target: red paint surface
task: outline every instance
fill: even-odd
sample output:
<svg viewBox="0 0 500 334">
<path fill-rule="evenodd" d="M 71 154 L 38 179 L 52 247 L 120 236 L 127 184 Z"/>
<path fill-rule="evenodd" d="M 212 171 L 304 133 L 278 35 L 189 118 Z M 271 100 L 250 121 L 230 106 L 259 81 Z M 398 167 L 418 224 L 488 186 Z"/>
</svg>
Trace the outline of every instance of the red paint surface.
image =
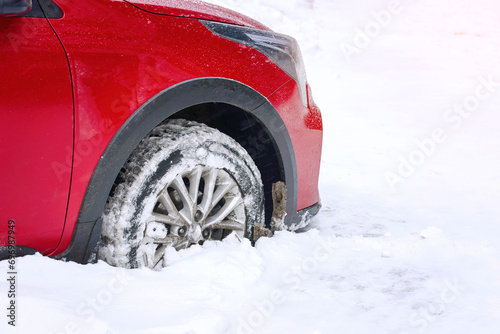
<svg viewBox="0 0 500 334">
<path fill-rule="evenodd" d="M 291 80 L 268 98 L 280 114 L 290 134 L 295 152 L 297 165 L 298 185 L 298 196 L 297 211 L 319 202 L 318 182 L 322 144 L 322 123 L 317 121 L 318 115 L 320 118 L 319 110 L 310 97 L 308 109 L 303 106 L 298 88 L 295 81 Z M 317 120 L 311 123 L 311 119 Z"/>
<path fill-rule="evenodd" d="M 198 0 L 124 0 L 138 7 L 151 12 L 166 15 L 189 17 L 222 22 L 250 27 L 265 30 L 270 30 L 266 26 L 259 22 L 237 12 L 208 3 L 205 3 Z"/>
<path fill-rule="evenodd" d="M 59 242 L 64 224 L 70 184 L 70 173 L 58 175 L 55 171 L 53 162 L 66 160 L 70 167 L 73 147 L 73 106 L 68 64 L 61 44 L 45 19 L 10 17 L 0 17 L 0 158 L 0 245 L 7 245 L 7 220 L 14 220 L 16 228 L 15 241 L 17 245 L 25 245 L 46 253 L 55 249 Z"/>
</svg>

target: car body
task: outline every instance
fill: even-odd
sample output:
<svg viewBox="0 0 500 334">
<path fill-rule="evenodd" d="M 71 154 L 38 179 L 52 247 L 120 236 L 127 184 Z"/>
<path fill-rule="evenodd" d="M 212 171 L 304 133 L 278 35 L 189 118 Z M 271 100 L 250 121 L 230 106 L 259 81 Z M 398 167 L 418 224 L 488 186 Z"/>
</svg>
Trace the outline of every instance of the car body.
<svg viewBox="0 0 500 334">
<path fill-rule="evenodd" d="M 170 118 L 182 118 L 206 124 L 233 138 L 250 153 L 261 173 L 265 191 L 266 225 L 270 222 L 273 210 L 272 184 L 282 180 L 286 185 L 286 228 L 293 229 L 303 226 L 308 217 L 319 210 L 318 178 L 322 140 L 321 116 L 304 78 L 293 78 L 260 47 L 223 35 L 233 28 L 262 34 L 260 44 L 267 48 L 265 36 L 280 36 L 261 24 L 240 14 L 199 1 L 107 0 L 33 0 L 32 8 L 27 13 L 0 17 L 0 154 L 2 158 L 0 188 L 0 245 L 5 258 L 7 246 L 15 244 L 18 255 L 35 250 L 48 256 L 81 262 L 89 262 L 100 238 L 103 210 L 116 178 L 131 153 L 143 138 L 159 124 Z M 15 241 L 9 237 L 10 225 L 15 226 Z"/>
</svg>

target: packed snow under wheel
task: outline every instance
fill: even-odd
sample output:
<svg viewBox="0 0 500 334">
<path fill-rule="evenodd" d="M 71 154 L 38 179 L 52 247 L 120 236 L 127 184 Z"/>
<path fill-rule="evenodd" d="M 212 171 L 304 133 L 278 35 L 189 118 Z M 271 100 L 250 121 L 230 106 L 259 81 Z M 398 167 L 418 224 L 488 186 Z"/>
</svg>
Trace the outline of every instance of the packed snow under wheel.
<svg viewBox="0 0 500 334">
<path fill-rule="evenodd" d="M 169 246 L 179 250 L 209 240 L 221 240 L 232 233 L 250 238 L 255 224 L 264 222 L 264 199 L 262 182 L 258 169 L 246 150 L 231 138 L 214 129 L 198 123 L 184 120 L 171 120 L 153 130 L 138 146 L 128 159 L 117 180 L 117 185 L 105 208 L 99 253 L 99 258 L 112 265 L 131 268 L 140 267 L 159 269 L 165 265 L 165 251 Z"/>
</svg>

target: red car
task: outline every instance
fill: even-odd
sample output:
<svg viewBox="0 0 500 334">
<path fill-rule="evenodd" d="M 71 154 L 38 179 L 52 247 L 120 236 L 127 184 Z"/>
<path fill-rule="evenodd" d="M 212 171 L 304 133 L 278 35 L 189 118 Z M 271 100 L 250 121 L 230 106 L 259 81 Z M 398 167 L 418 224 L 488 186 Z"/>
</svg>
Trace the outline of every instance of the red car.
<svg viewBox="0 0 500 334">
<path fill-rule="evenodd" d="M 37 252 L 56 258 L 86 263 L 100 258 L 115 266 L 161 268 L 166 247 L 183 248 L 209 240 L 219 240 L 233 232 L 254 239 L 254 227 L 258 225 L 260 234 L 272 228 L 298 229 L 319 210 L 318 179 L 322 140 L 322 120 L 307 83 L 300 51 L 295 39 L 272 31 L 264 25 L 238 13 L 196 0 L 0 0 L 0 153 L 2 157 L 0 187 L 0 258 Z"/>
</svg>

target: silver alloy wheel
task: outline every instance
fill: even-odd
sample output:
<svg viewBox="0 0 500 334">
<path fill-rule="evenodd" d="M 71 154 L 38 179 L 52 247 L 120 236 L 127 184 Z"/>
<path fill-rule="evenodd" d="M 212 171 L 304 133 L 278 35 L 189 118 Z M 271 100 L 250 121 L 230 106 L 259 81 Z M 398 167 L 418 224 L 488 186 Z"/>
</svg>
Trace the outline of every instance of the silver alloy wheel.
<svg viewBox="0 0 500 334">
<path fill-rule="evenodd" d="M 238 185 L 232 176 L 222 169 L 198 165 L 192 170 L 179 174 L 160 192 L 155 206 L 146 224 L 145 234 L 141 246 L 144 256 L 144 262 L 147 267 L 154 268 L 162 261 L 166 248 L 170 246 L 179 250 L 195 244 L 201 244 L 207 240 L 221 240 L 232 232 L 234 232 L 243 238 L 245 231 L 246 214 L 242 195 Z"/>
<path fill-rule="evenodd" d="M 203 124 L 181 119 L 174 119 L 161 124 L 144 138 L 127 160 L 115 182 L 116 186 L 110 195 L 103 214 L 101 236 L 98 253 L 99 258 L 112 265 L 129 268 L 146 267 L 152 269 L 160 269 L 168 264 L 168 256 L 172 250 L 186 248 L 195 244 L 201 244 L 208 240 L 221 240 L 232 233 L 241 238 L 253 238 L 253 229 L 256 224 L 263 224 L 265 220 L 264 191 L 259 170 L 246 150 L 232 138 Z"/>
</svg>

